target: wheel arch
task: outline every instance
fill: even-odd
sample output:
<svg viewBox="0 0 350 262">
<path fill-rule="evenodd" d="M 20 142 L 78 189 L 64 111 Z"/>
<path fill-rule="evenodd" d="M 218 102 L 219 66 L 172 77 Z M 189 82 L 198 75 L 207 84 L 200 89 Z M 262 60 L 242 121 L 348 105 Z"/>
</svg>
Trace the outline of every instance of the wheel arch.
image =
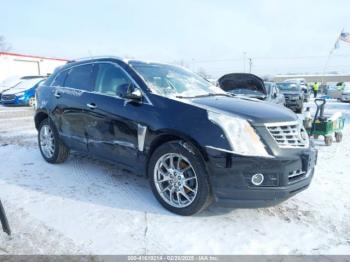
<svg viewBox="0 0 350 262">
<path fill-rule="evenodd" d="M 164 131 L 155 138 L 152 141 L 149 147 L 149 148 L 146 161 L 146 170 L 148 170 L 149 161 L 155 150 L 160 146 L 165 143 L 172 141 L 180 141 L 181 146 L 182 146 L 187 150 L 194 154 L 198 152 L 205 163 L 209 159 L 207 154 L 205 151 L 196 140 L 184 134 L 178 133 L 179 132 Z M 148 177 L 148 172 L 146 172 L 146 176 Z"/>
<path fill-rule="evenodd" d="M 43 111 L 40 111 L 36 113 L 34 119 L 36 129 L 38 130 L 41 122 L 47 118 L 49 118 L 49 114 L 48 116 L 47 112 Z"/>
</svg>

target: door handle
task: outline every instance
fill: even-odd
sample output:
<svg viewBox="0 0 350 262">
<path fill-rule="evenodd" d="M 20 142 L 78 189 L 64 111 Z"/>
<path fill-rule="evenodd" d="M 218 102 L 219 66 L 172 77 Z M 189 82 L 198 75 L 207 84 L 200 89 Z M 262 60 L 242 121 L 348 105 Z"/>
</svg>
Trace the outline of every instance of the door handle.
<svg viewBox="0 0 350 262">
<path fill-rule="evenodd" d="M 61 97 L 61 94 L 57 91 L 55 91 L 54 95 L 57 99 Z"/>
<path fill-rule="evenodd" d="M 91 109 L 93 109 L 97 108 L 96 104 L 94 103 L 90 103 L 86 104 L 87 107 Z"/>
</svg>

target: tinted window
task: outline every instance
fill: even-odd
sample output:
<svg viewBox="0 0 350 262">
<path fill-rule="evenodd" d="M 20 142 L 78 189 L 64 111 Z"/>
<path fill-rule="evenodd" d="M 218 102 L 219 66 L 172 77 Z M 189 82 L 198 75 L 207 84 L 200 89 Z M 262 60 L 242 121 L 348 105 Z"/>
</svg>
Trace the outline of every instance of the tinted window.
<svg viewBox="0 0 350 262">
<path fill-rule="evenodd" d="M 64 72 L 60 72 L 55 79 L 52 85 L 53 86 L 63 86 L 67 75 L 67 71 L 62 71 Z"/>
<path fill-rule="evenodd" d="M 90 65 L 85 65 L 73 67 L 69 72 L 65 82 L 65 87 L 69 87 L 77 89 L 90 91 L 93 90 L 94 83 L 93 70 L 93 65 L 89 64 Z"/>
<path fill-rule="evenodd" d="M 130 79 L 124 72 L 122 69 L 112 64 L 106 63 L 102 63 L 98 65 L 98 72 L 97 76 L 96 81 L 95 91 L 101 93 L 108 95 L 114 96 L 118 93 L 118 89 L 121 88 L 126 85 L 130 85 L 132 83 Z"/>
</svg>

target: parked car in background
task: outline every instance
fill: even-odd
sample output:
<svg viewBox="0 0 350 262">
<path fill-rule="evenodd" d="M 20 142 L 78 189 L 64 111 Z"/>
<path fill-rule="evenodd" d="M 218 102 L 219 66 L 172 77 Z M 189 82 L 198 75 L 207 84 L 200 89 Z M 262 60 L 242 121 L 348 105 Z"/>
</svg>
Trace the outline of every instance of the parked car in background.
<svg viewBox="0 0 350 262">
<path fill-rule="evenodd" d="M 1 103 L 7 105 L 27 105 L 33 107 L 34 107 L 35 103 L 35 92 L 38 86 L 45 78 L 41 77 L 34 77 L 36 78 L 27 79 L 23 80 L 18 84 L 14 87 L 9 89 L 8 90 L 3 92 L 1 98 Z"/>
<path fill-rule="evenodd" d="M 343 102 L 350 102 L 350 82 L 346 82 L 343 84 L 344 88 L 342 92 L 342 94 L 340 100 Z"/>
<path fill-rule="evenodd" d="M 343 91 L 343 87 L 341 82 L 328 82 L 326 85 L 325 91 L 325 95 L 326 95 L 331 98 L 340 100 Z"/>
<path fill-rule="evenodd" d="M 232 94 L 242 96 L 264 100 L 267 98 L 267 91 L 265 87 L 264 82 L 261 78 L 253 74 L 243 73 L 230 73 L 232 74 L 227 74 L 219 78 L 217 82 L 219 87 L 223 90 Z"/>
<path fill-rule="evenodd" d="M 284 96 L 279 91 L 274 82 L 265 82 L 259 77 L 253 74 L 243 73 L 233 73 L 222 76 L 218 79 L 217 83 L 219 87 L 225 91 L 235 95 L 243 96 L 251 98 L 254 98 L 268 102 L 283 105 L 284 103 Z"/>
<path fill-rule="evenodd" d="M 265 100 L 265 101 L 275 103 L 281 105 L 285 105 L 285 98 L 283 94 L 284 93 L 281 93 L 275 82 L 264 82 L 267 92 L 267 96 Z"/>
<path fill-rule="evenodd" d="M 311 88 L 308 88 L 310 87 L 306 84 L 301 84 L 300 86 L 302 90 L 304 93 L 304 102 L 306 102 L 310 101 L 311 92 Z"/>
<path fill-rule="evenodd" d="M 294 78 L 292 79 L 287 79 L 283 82 L 286 83 L 294 83 L 300 86 L 302 90 L 304 93 L 304 101 L 307 102 L 310 100 L 310 95 L 311 89 L 309 88 L 307 83 L 305 79 L 303 78 Z"/>
<path fill-rule="evenodd" d="M 38 78 L 42 78 L 42 76 L 14 76 L 7 78 L 0 82 L 0 100 L 1 102 L 1 97 L 3 92 L 15 87 L 23 81 Z"/>
<path fill-rule="evenodd" d="M 292 110 L 297 113 L 302 113 L 303 109 L 304 97 L 304 93 L 299 84 L 298 84 L 291 82 L 284 82 L 280 83 L 276 83 L 281 92 L 284 94 L 285 98 L 285 105 Z"/>
<path fill-rule="evenodd" d="M 283 107 L 253 99 L 229 94 L 197 75 L 183 68 L 166 64 L 119 59 L 112 57 L 101 57 L 72 62 L 60 68 L 37 89 L 37 108 L 34 120 L 38 133 L 38 145 L 43 158 L 50 163 L 61 163 L 67 159 L 70 149 L 84 152 L 100 158 L 119 163 L 136 173 L 143 174 L 149 178 L 150 186 L 157 200 L 167 209 L 181 215 L 191 215 L 204 209 L 213 201 L 236 207 L 256 207 L 276 204 L 307 188 L 311 182 L 317 157 L 317 152 L 296 115 Z"/>
</svg>

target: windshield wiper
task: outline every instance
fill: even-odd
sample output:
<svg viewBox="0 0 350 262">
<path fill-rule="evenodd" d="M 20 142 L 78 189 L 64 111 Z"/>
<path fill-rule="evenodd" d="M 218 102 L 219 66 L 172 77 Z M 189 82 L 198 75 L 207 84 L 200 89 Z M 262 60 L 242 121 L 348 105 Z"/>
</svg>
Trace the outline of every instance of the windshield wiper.
<svg viewBox="0 0 350 262">
<path fill-rule="evenodd" d="M 227 93 L 209 93 L 200 95 L 192 96 L 176 96 L 176 98 L 195 98 L 206 97 L 221 96 L 232 97 L 236 96 L 235 94 Z"/>
</svg>

